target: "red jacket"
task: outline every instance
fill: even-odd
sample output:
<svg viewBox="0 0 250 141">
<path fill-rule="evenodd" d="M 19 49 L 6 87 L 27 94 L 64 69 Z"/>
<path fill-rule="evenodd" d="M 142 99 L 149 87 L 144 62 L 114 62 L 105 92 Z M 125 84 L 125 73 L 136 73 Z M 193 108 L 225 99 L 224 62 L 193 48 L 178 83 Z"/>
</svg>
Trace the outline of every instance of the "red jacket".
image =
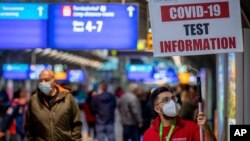
<svg viewBox="0 0 250 141">
<path fill-rule="evenodd" d="M 96 122 L 96 118 L 94 114 L 92 113 L 91 108 L 90 106 L 92 106 L 88 104 L 90 103 L 85 102 L 83 105 L 83 109 L 86 115 L 84 116 L 86 116 L 86 120 L 88 123 L 92 122 Z"/>
<path fill-rule="evenodd" d="M 187 121 L 179 118 L 177 118 L 177 123 L 175 127 L 172 135 L 170 140 L 173 141 L 199 141 L 200 139 L 199 131 L 199 127 L 197 123 L 191 121 Z M 143 141 L 160 141 L 159 128 L 161 122 L 160 117 L 157 117 L 153 122 L 151 127 L 145 132 L 143 139 Z M 166 141 L 165 137 L 167 137 L 169 131 L 171 127 L 171 126 L 167 127 L 163 127 L 163 134 L 162 141 Z"/>
</svg>

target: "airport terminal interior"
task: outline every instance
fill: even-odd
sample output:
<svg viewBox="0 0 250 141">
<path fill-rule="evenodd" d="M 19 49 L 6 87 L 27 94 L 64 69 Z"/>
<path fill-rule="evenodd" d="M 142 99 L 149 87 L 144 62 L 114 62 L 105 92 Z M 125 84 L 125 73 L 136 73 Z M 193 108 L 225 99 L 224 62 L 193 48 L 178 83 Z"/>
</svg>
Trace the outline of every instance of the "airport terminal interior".
<svg viewBox="0 0 250 141">
<path fill-rule="evenodd" d="M 203 34 L 212 32 L 211 27 L 218 21 L 213 21 L 209 24 L 201 24 L 196 27 L 189 25 L 182 27 L 186 32 L 187 39 L 177 41 L 173 38 L 171 42 L 162 41 L 158 45 L 155 41 L 156 37 L 163 38 L 160 30 L 156 33 L 155 28 L 161 26 L 152 21 L 154 12 L 151 12 L 150 1 L 156 5 L 164 2 L 173 4 L 175 0 L 42 0 L 0 0 L 0 134 L 0 141 L 22 141 L 28 139 L 20 137 L 19 130 L 24 130 L 24 124 L 19 118 L 25 119 L 27 109 L 19 109 L 18 116 L 14 117 L 6 130 L 6 115 L 14 113 L 9 107 L 16 106 L 16 101 L 25 94 L 28 100 L 40 89 L 40 73 L 44 70 L 53 70 L 56 83 L 68 89 L 71 93 L 80 111 L 80 118 L 82 122 L 82 141 L 98 141 L 96 134 L 98 126 L 94 126 L 98 120 L 95 114 L 91 101 L 98 91 L 103 81 L 107 86 L 107 92 L 114 96 L 116 102 L 114 120 L 114 127 L 115 141 L 125 141 L 123 135 L 124 131 L 119 103 L 126 93 L 133 92 L 138 102 L 143 125 L 138 128 L 138 141 L 142 140 L 145 132 L 151 125 L 154 118 L 152 109 L 150 105 L 150 95 L 159 86 L 170 86 L 172 94 L 178 98 L 178 103 L 181 109 L 179 114 L 182 118 L 196 122 L 198 110 L 197 97 L 201 95 L 202 111 L 206 114 L 208 125 L 218 141 L 228 141 L 230 137 L 230 125 L 241 124 L 250 124 L 249 97 L 250 88 L 248 81 L 250 77 L 250 0 L 240 0 L 240 8 L 238 12 L 239 31 L 242 35 L 242 51 L 222 52 L 211 51 L 206 40 L 202 41 L 204 48 L 199 47 L 200 40 L 195 40 L 197 33 L 188 30 L 192 28 L 204 28 Z M 210 45 L 218 44 L 215 50 L 224 49 L 238 48 L 238 38 L 211 38 Z M 170 34 L 177 38 L 184 36 L 178 35 L 179 31 L 173 27 Z M 193 39 L 194 48 L 191 48 L 189 37 Z M 227 33 L 227 31 L 220 31 L 216 29 L 218 34 Z M 221 28 L 231 23 L 226 23 L 217 27 Z M 205 53 L 195 54 L 196 49 Z M 175 55 L 175 50 L 184 53 Z M 217 4 L 213 9 L 216 15 Z M 198 20 L 189 20 L 190 24 Z M 176 25 L 186 20 L 179 20 Z M 201 79 L 198 87 L 197 78 Z M 226 0 L 215 0 L 220 3 Z M 185 103 L 192 103 L 188 107 Z M 1 132 L 5 132 L 1 139 Z M 182 10 L 177 8 L 176 13 Z M 190 48 L 186 45 L 189 41 Z M 172 24 L 167 20 L 166 24 Z M 171 55 L 166 55 L 168 51 Z M 132 88 L 130 84 L 134 84 Z"/>
</svg>

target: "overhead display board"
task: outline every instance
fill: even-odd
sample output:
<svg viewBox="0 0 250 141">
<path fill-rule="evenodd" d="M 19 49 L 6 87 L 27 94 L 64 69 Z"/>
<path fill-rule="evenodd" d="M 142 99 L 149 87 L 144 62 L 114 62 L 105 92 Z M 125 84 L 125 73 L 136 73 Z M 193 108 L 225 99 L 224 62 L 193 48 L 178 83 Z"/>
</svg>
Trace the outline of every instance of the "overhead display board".
<svg viewBox="0 0 250 141">
<path fill-rule="evenodd" d="M 48 64 L 31 64 L 30 67 L 30 74 L 29 75 L 31 80 L 38 80 L 39 78 L 39 74 L 40 76 L 41 71 L 46 70 L 52 70 L 52 65 Z"/>
<path fill-rule="evenodd" d="M 64 49 L 90 49 L 105 49 L 128 50 L 136 50 L 138 38 L 138 5 L 130 4 L 51 4 L 49 7 L 49 13 L 50 17 L 49 24 L 49 46 L 53 48 Z"/>
<path fill-rule="evenodd" d="M 127 65 L 126 68 L 126 75 L 128 80 L 133 81 L 143 82 L 145 81 L 152 80 L 152 73 L 153 67 L 151 65 L 139 64 L 130 64 L 132 65 Z"/>
<path fill-rule="evenodd" d="M 85 76 L 83 71 L 81 70 L 68 70 L 67 74 L 68 73 L 67 77 L 68 75 L 68 81 L 74 83 L 83 83 L 85 80 Z"/>
<path fill-rule="evenodd" d="M 26 49 L 39 48 L 43 48 L 47 47 L 47 28 L 48 10 L 48 6 L 47 4 L 43 4 L 35 3 L 37 4 L 17 3 L 0 3 L 0 49 Z"/>
<path fill-rule="evenodd" d="M 151 23 L 152 27 L 154 52 L 154 56 L 160 57 L 165 56 L 173 56 L 180 55 L 185 56 L 189 55 L 212 54 L 220 53 L 237 52 L 243 52 L 242 26 L 241 21 L 241 17 L 240 0 L 150 0 L 149 3 Z"/>
<path fill-rule="evenodd" d="M 3 78 L 6 79 L 21 80 L 29 79 L 29 65 L 27 64 L 3 64 L 2 68 L 3 74 Z"/>
<path fill-rule="evenodd" d="M 67 65 L 59 64 L 55 64 L 53 69 L 55 73 L 55 79 L 59 81 L 63 81 L 67 80 Z"/>
</svg>

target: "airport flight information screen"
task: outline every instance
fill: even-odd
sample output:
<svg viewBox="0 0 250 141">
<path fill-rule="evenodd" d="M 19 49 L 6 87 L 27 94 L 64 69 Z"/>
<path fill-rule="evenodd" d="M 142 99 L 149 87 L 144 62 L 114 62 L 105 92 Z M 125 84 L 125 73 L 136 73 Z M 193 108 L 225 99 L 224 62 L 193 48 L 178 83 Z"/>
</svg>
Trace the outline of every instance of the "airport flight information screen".
<svg viewBox="0 0 250 141">
<path fill-rule="evenodd" d="M 48 9 L 48 5 L 46 4 L 38 4 L 40 3 L 35 4 L 19 3 L 0 3 L 0 49 L 26 49 L 39 48 L 43 48 L 47 47 L 47 35 Z"/>
<path fill-rule="evenodd" d="M 106 49 L 129 50 L 135 50 L 137 45 L 138 35 L 138 5 L 130 4 L 51 4 L 49 7 L 49 13 L 50 17 L 49 22 L 49 46 L 53 48 L 66 49 Z"/>
</svg>

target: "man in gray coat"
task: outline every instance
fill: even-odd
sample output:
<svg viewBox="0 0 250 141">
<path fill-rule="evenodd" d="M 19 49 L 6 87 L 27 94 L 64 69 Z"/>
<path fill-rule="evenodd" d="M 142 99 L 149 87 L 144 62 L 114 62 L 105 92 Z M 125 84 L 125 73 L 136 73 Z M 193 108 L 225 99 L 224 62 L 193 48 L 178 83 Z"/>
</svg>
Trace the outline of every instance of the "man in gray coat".
<svg viewBox="0 0 250 141">
<path fill-rule="evenodd" d="M 127 141 L 130 139 L 133 141 L 139 141 L 138 127 L 141 127 L 142 125 L 141 109 L 139 100 L 138 99 L 135 94 L 137 93 L 138 89 L 138 85 L 135 83 L 130 83 L 128 87 L 128 92 L 123 95 L 120 100 L 118 104 L 118 106 L 121 116 L 121 120 L 123 127 L 123 141 Z"/>
</svg>

